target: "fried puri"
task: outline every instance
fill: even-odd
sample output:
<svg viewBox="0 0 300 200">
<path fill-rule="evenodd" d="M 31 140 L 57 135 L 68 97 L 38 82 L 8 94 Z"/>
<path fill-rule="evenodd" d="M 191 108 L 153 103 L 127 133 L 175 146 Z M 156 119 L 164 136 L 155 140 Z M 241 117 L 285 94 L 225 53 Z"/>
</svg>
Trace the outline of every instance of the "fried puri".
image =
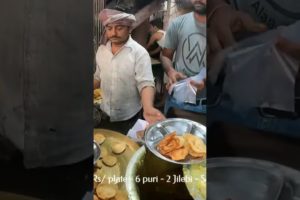
<svg viewBox="0 0 300 200">
<path fill-rule="evenodd" d="M 112 146 L 112 149 L 113 153 L 118 154 L 120 154 L 124 152 L 126 148 L 126 143 L 120 142 L 116 142 L 118 143 L 114 143 Z"/>
<path fill-rule="evenodd" d="M 110 167 L 114 166 L 117 162 L 117 158 L 116 157 L 107 155 L 108 156 L 104 156 L 102 160 L 102 161 L 105 165 Z"/>
<path fill-rule="evenodd" d="M 180 160 L 184 160 L 189 153 L 189 152 L 188 148 L 184 147 L 182 147 L 182 148 L 174 150 L 175 151 L 170 152 L 167 154 L 171 159 L 176 161 Z"/>
<path fill-rule="evenodd" d="M 109 199 L 110 199 L 116 196 L 117 191 L 116 190 L 112 185 L 104 184 L 99 184 L 96 189 L 96 193 L 98 197 L 104 200 Z"/>
<path fill-rule="evenodd" d="M 104 135 L 100 134 L 95 134 L 94 136 L 94 140 L 100 145 L 104 142 L 106 138 L 105 137 Z"/>
<path fill-rule="evenodd" d="M 171 158 L 171 159 L 176 161 L 183 160 L 189 155 L 194 158 L 204 158 L 206 155 L 206 146 L 202 140 L 198 137 L 189 133 L 185 134 L 181 136 L 176 135 L 176 131 L 167 135 L 161 140 L 157 146 L 159 152 L 163 155 Z"/>
<path fill-rule="evenodd" d="M 206 146 L 202 140 L 196 136 L 191 134 L 185 134 L 185 136 L 184 136 L 188 147 L 189 149 L 189 154 L 194 157 L 197 158 L 205 157 L 206 153 Z"/>
</svg>

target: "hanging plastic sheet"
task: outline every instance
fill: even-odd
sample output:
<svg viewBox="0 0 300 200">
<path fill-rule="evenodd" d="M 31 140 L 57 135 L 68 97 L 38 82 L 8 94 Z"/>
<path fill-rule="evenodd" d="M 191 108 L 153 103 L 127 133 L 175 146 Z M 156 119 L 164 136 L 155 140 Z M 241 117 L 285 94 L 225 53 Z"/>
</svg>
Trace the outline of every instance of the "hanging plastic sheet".
<svg viewBox="0 0 300 200">
<path fill-rule="evenodd" d="M 299 32 L 300 34 L 300 21 L 294 24 L 286 27 L 280 27 L 276 29 L 245 40 L 224 51 L 220 54 L 222 59 L 222 67 L 225 67 L 225 77 L 223 85 L 223 93 L 229 96 L 236 110 L 244 110 L 255 107 L 264 107 L 281 110 L 283 111 L 294 112 L 295 108 L 294 103 L 294 91 L 296 75 L 299 69 L 299 61 L 291 57 L 280 50 L 275 46 L 279 36 L 283 37 L 292 42 L 300 43 Z M 217 80 L 213 75 L 212 80 Z"/>
</svg>

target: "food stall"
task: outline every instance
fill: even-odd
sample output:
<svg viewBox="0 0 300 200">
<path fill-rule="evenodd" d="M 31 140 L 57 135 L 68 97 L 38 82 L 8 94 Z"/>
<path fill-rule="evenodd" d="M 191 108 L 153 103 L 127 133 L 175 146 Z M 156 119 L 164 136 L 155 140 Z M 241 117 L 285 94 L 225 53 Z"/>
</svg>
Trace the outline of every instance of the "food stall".
<svg viewBox="0 0 300 200">
<path fill-rule="evenodd" d="M 206 128 L 202 125 L 189 120 L 177 118 L 178 119 L 168 119 L 153 125 L 146 129 L 144 137 L 138 142 L 133 141 L 138 138 L 131 138 L 120 133 L 104 129 L 94 129 L 94 135 L 94 199 L 124 199 L 139 200 L 156 199 L 195 200 L 206 199 L 206 144 Z"/>
<path fill-rule="evenodd" d="M 139 120 L 137 122 L 128 133 L 123 133 L 105 129 L 98 127 L 94 129 L 94 199 L 116 199 L 145 200 L 150 199 L 201 200 L 206 198 L 206 127 L 199 123 L 187 119 L 175 118 L 170 118 L 147 127 L 145 121 Z M 94 103 L 95 109 L 98 114 L 94 115 L 95 122 L 101 120 L 101 90 L 97 88 L 94 92 Z"/>
<path fill-rule="evenodd" d="M 105 115 L 101 110 L 101 88 L 94 91 L 94 194 L 94 200 L 110 199 L 121 200 L 125 199 L 136 200 L 161 199 L 184 200 L 199 200 L 206 199 L 206 131 L 205 122 L 201 123 L 186 119 L 180 118 L 172 118 L 161 121 L 154 124 L 148 125 L 146 121 L 139 119 L 128 132 L 113 130 L 101 124 L 101 120 L 104 121 Z M 125 8 L 135 14 L 137 21 L 131 37 L 142 45 L 148 33 L 147 24 L 149 18 L 163 10 L 162 17 L 166 14 L 170 15 L 170 12 L 165 12 L 163 4 L 168 1 L 154 0 L 152 1 L 128 1 L 130 4 L 121 4 L 126 1 L 118 1 L 114 7 L 119 6 Z M 161 100 L 164 94 L 164 72 L 160 60 L 152 58 L 151 61 L 153 74 L 155 79 L 156 95 L 156 100 Z M 96 47 L 100 43 L 101 25 L 96 19 Z M 99 5 L 95 11 L 96 13 L 114 3 L 113 1 L 104 1 L 106 5 Z M 156 107 L 162 111 L 163 108 Z M 170 9 L 170 2 L 167 7 Z M 164 16 L 168 19 L 171 16 Z M 97 19 L 97 13 L 94 18 Z"/>
</svg>

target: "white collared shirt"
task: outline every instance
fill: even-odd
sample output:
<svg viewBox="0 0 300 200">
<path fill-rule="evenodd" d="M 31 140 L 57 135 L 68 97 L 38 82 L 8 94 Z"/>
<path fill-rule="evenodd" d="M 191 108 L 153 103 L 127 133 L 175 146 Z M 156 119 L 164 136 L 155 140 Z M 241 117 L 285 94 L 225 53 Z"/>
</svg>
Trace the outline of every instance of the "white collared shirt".
<svg viewBox="0 0 300 200">
<path fill-rule="evenodd" d="M 143 88 L 147 86 L 154 87 L 154 80 L 151 65 L 151 60 L 149 54 L 144 47 L 139 44 L 130 37 L 125 44 L 115 55 L 112 54 L 111 47 L 111 42 L 109 42 L 105 45 L 100 45 L 96 54 L 96 61 L 97 65 L 95 74 L 94 75 L 94 79 L 101 81 L 101 85 L 103 100 L 100 108 L 110 117 L 111 121 L 122 121 L 132 118 L 142 107 L 140 93 Z"/>
</svg>

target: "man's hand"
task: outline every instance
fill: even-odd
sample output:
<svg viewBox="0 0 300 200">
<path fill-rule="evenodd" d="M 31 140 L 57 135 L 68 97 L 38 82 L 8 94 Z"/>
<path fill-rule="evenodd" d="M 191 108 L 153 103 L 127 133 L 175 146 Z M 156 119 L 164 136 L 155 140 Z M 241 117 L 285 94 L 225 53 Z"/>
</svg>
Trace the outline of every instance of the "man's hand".
<svg viewBox="0 0 300 200">
<path fill-rule="evenodd" d="M 170 85 L 177 82 L 177 81 L 187 78 L 187 76 L 181 73 L 176 71 L 176 70 L 173 69 L 171 70 L 167 73 L 169 80 L 170 81 L 168 81 Z"/>
<path fill-rule="evenodd" d="M 154 96 L 155 92 L 153 87 L 144 87 L 141 92 L 141 97 L 143 108 L 143 115 L 145 120 L 150 124 L 152 124 L 158 121 L 165 119 L 164 115 L 158 110 L 157 109 L 153 107 Z"/>
<path fill-rule="evenodd" d="M 191 79 L 190 84 L 196 88 L 197 90 L 198 91 L 202 91 L 200 90 L 204 89 L 205 85 L 205 80 L 203 80 L 199 82 L 197 82 L 193 80 L 192 81 Z"/>
<path fill-rule="evenodd" d="M 235 10 L 229 5 L 224 4 L 223 6 L 215 5 L 220 7 L 214 11 L 209 19 L 209 23 L 208 34 L 209 35 L 208 40 L 210 52 L 216 52 L 222 49 L 232 45 L 235 41 L 234 34 L 240 32 L 262 32 L 267 30 L 267 28 L 264 24 L 254 21 L 251 16 L 244 12 Z"/>
<path fill-rule="evenodd" d="M 160 111 L 153 107 L 148 107 L 150 108 L 144 108 L 144 110 L 143 114 L 144 118 L 150 125 L 154 123 L 165 119 L 165 117 Z"/>
<path fill-rule="evenodd" d="M 161 53 L 161 57 L 160 58 L 162 62 L 164 69 L 168 77 L 169 81 L 168 80 L 168 85 L 171 85 L 176 82 L 182 79 L 185 79 L 186 77 L 185 75 L 181 73 L 176 71 L 173 67 L 172 61 L 175 51 L 176 50 L 164 48 Z"/>
</svg>

